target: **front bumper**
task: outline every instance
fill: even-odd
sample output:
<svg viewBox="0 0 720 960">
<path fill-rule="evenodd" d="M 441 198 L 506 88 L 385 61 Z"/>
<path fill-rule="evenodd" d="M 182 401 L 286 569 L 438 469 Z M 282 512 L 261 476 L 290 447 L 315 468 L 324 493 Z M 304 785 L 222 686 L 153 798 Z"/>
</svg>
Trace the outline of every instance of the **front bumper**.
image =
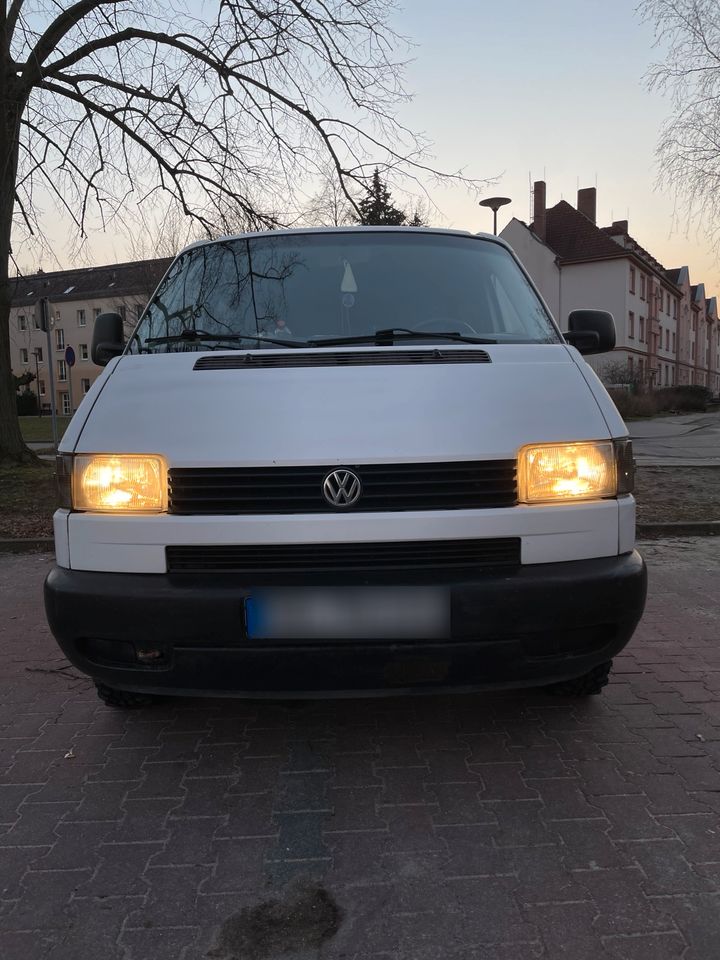
<svg viewBox="0 0 720 960">
<path fill-rule="evenodd" d="M 400 642 L 378 640 L 308 641 L 250 640 L 245 631 L 244 602 L 253 592 L 252 586 L 232 575 L 198 574 L 165 575 L 88 572 L 54 567 L 45 583 L 45 605 L 50 626 L 68 660 L 96 680 L 126 690 L 196 695 L 271 696 L 355 695 L 371 693 L 411 693 L 452 688 L 458 690 L 537 685 L 578 676 L 617 654 L 629 641 L 645 607 L 646 567 L 637 551 L 617 557 L 524 566 L 512 571 L 443 583 L 451 598 L 451 636 L 446 640 Z M 137 653 L 150 647 L 162 654 L 158 661 L 140 662 Z"/>
</svg>

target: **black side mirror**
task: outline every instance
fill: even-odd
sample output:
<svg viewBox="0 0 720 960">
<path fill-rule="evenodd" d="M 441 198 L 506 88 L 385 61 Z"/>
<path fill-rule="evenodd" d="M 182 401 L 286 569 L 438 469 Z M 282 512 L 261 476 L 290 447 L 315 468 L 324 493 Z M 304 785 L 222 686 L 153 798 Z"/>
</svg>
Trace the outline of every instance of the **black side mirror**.
<svg viewBox="0 0 720 960">
<path fill-rule="evenodd" d="M 98 316 L 95 321 L 91 349 L 91 356 L 94 363 L 100 366 L 104 366 L 113 358 L 120 355 L 124 349 L 124 337 L 123 320 L 119 313 L 106 313 Z"/>
<path fill-rule="evenodd" d="M 582 309 L 572 311 L 568 317 L 568 331 L 565 335 L 566 341 L 577 348 L 581 354 L 598 354 L 612 351 L 616 343 L 616 333 L 614 319 L 611 313 L 599 310 Z"/>
</svg>

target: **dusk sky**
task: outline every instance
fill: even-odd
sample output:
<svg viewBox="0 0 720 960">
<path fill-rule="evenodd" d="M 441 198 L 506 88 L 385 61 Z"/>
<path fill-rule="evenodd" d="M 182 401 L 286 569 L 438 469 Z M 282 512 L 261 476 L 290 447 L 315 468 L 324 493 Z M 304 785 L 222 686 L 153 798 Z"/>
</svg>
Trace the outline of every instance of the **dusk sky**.
<svg viewBox="0 0 720 960">
<path fill-rule="evenodd" d="M 660 57 L 650 25 L 640 23 L 633 0 L 507 0 L 499 5 L 479 0 L 406 0 L 404 11 L 396 18 L 400 28 L 417 43 L 416 59 L 408 71 L 408 88 L 415 93 L 414 104 L 403 113 L 410 124 L 433 138 L 438 164 L 447 168 L 465 166 L 469 175 L 500 177 L 489 193 L 511 197 L 514 202 L 499 213 L 500 230 L 510 216 L 529 220 L 529 179 L 546 179 L 548 206 L 564 198 L 575 205 L 578 186 L 598 186 L 598 224 L 609 225 L 613 219 L 629 219 L 630 233 L 668 268 L 689 263 L 693 282 L 704 281 L 711 292 L 720 291 L 720 266 L 701 233 L 673 220 L 674 198 L 657 190 L 656 146 L 661 125 L 670 112 L 670 102 L 657 93 L 648 93 L 642 79 L 649 65 Z M 478 208 L 460 190 L 435 192 L 436 200 L 453 226 L 476 230 L 492 228 L 492 213 Z"/>
<path fill-rule="evenodd" d="M 500 5 L 483 0 L 405 0 L 392 19 L 398 31 L 414 42 L 413 61 L 407 69 L 406 86 L 415 99 L 400 109 L 400 120 L 434 141 L 434 164 L 445 171 L 463 168 L 468 176 L 498 180 L 487 192 L 512 197 L 513 203 L 500 212 L 500 229 L 511 216 L 529 220 L 530 179 L 546 179 L 548 206 L 563 198 L 575 204 L 577 188 L 598 184 L 598 224 L 607 225 L 614 219 L 629 219 L 630 233 L 668 268 L 689 264 L 693 282 L 704 281 L 710 294 L 720 290 L 720 267 L 701 231 L 674 217 L 673 196 L 658 191 L 655 149 L 663 121 L 670 113 L 670 102 L 657 93 L 649 93 L 642 81 L 650 63 L 663 55 L 654 44 L 652 26 L 640 23 L 633 0 L 505 0 Z M 442 225 L 478 231 L 492 229 L 492 217 L 460 188 L 431 187 L 432 196 L 443 215 Z M 93 235 L 77 263 L 122 260 L 133 256 L 122 234 Z M 45 269 L 58 268 L 46 260 Z"/>
</svg>

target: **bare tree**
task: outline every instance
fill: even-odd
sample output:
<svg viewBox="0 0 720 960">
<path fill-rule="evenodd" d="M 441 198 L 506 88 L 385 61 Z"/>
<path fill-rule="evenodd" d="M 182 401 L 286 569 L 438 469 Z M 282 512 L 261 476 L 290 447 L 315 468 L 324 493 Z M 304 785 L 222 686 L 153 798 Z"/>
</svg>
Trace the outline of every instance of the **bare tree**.
<svg viewBox="0 0 720 960">
<path fill-rule="evenodd" d="M 642 381 L 637 369 L 631 366 L 627 361 L 619 360 L 613 360 L 603 363 L 600 373 L 603 383 L 607 386 L 619 386 L 626 387 L 636 393 Z"/>
<path fill-rule="evenodd" d="M 402 86 L 402 64 L 395 51 L 404 45 L 389 24 L 393 0 L 209 0 L 197 16 L 180 0 L 77 0 L 66 7 L 53 0 L 3 0 L 0 9 L 0 458 L 27 459 L 15 415 L 8 343 L 10 237 L 18 245 L 42 232 L 42 211 L 50 196 L 81 235 L 94 223 L 105 227 L 122 217 L 129 204 L 151 204 L 164 195 L 213 235 L 227 219 L 253 226 L 274 226 L 281 219 L 271 211 L 292 209 L 299 185 L 329 164 L 351 207 L 364 191 L 376 165 L 420 179 L 436 173 L 425 159 L 425 144 L 399 124 L 395 110 L 407 98 Z M 481 188 L 456 173 L 456 180 Z"/>
<path fill-rule="evenodd" d="M 661 182 L 674 191 L 688 220 L 701 216 L 710 239 L 716 246 L 720 240 L 720 3 L 716 0 L 642 0 L 638 9 L 643 18 L 654 25 L 657 44 L 663 51 L 662 59 L 651 67 L 646 78 L 649 88 L 666 92 L 671 98 L 672 111 L 662 129 L 658 146 Z"/>
<path fill-rule="evenodd" d="M 342 184 L 338 179 L 334 170 L 327 167 L 320 176 L 317 190 L 304 205 L 300 220 L 310 226 L 340 226 L 354 223 L 356 206 L 348 197 L 347 193 Z"/>
</svg>

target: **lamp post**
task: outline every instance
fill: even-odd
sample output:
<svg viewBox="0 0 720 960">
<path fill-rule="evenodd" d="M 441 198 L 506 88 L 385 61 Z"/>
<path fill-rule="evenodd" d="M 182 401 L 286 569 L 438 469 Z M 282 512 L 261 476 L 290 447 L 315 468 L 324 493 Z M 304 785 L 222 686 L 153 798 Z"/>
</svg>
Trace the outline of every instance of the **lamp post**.
<svg viewBox="0 0 720 960">
<path fill-rule="evenodd" d="M 497 234 L 497 213 L 500 208 L 501 207 L 511 202 L 511 198 L 501 197 L 490 197 L 479 202 L 479 206 L 488 207 L 493 211 L 493 231 L 496 236 Z"/>
<path fill-rule="evenodd" d="M 36 385 L 37 407 L 38 411 L 37 413 L 38 417 L 42 417 L 42 412 L 39 388 L 39 355 L 40 351 L 38 347 L 33 350 L 33 355 L 35 359 L 36 373 Z"/>
</svg>

